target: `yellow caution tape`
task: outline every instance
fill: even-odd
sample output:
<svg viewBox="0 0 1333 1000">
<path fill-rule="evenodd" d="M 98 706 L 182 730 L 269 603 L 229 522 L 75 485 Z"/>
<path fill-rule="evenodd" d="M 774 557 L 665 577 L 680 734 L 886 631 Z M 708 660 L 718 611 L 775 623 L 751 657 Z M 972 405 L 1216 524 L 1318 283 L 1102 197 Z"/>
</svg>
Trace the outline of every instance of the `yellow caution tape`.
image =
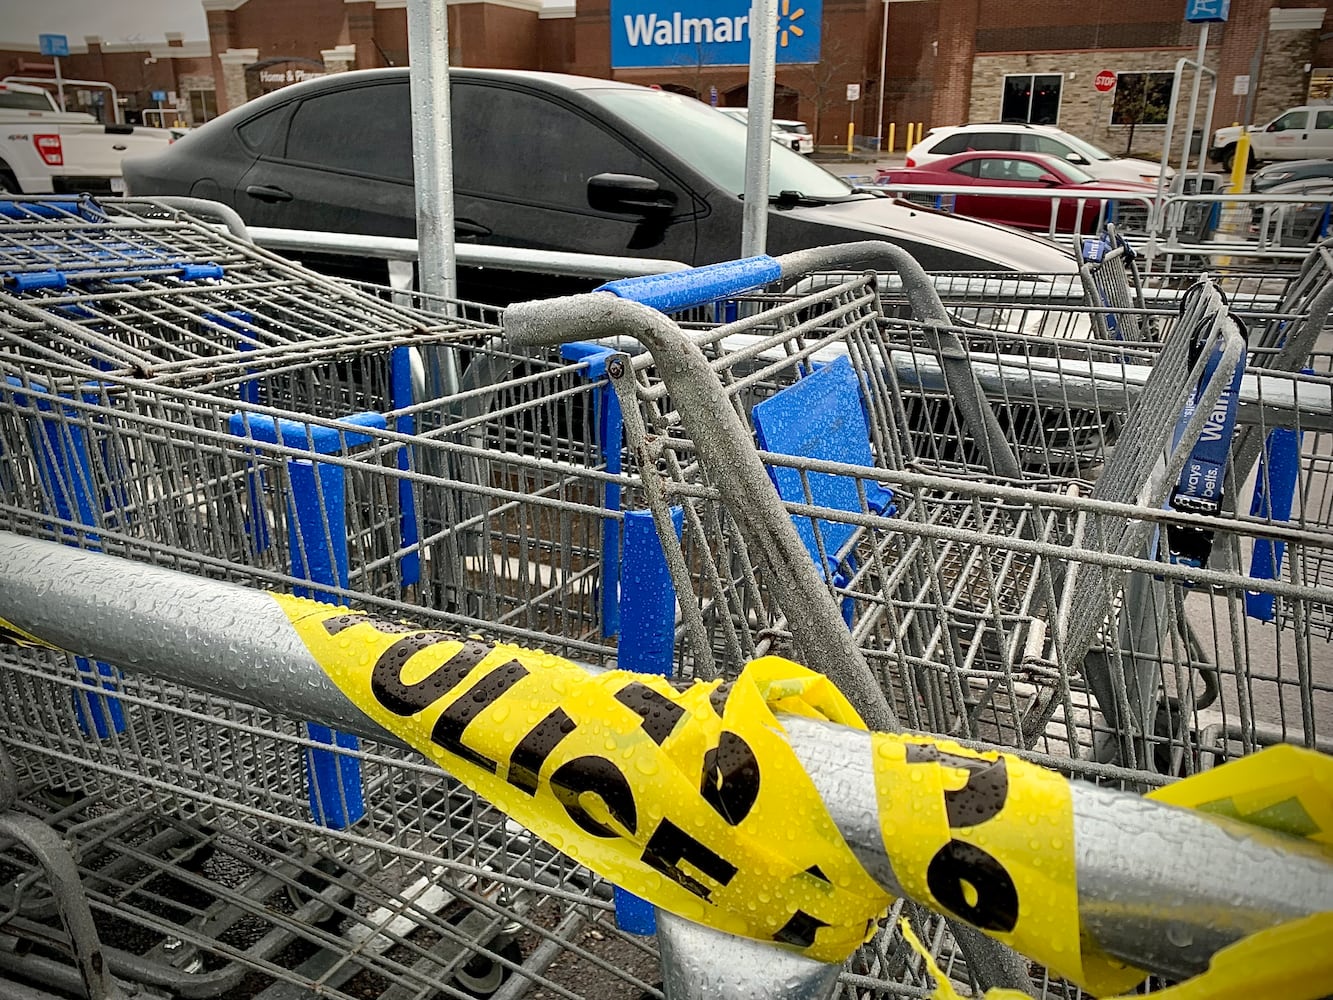
<svg viewBox="0 0 1333 1000">
<path fill-rule="evenodd" d="M 783 658 L 769 657 L 751 662 L 736 681 L 674 685 L 660 677 L 616 671 L 595 675 L 553 654 L 381 620 L 304 599 L 273 595 L 318 663 L 354 704 L 537 835 L 620 886 L 685 918 L 737 935 L 780 943 L 819 960 L 840 962 L 873 933 L 892 900 L 855 859 L 786 738 L 776 712 L 803 715 L 865 730 L 862 721 L 831 681 Z M 1127 989 L 1145 976 L 1100 954 L 1079 932 L 1071 795 L 1065 778 L 1006 753 L 978 753 L 941 739 L 872 733 L 877 805 L 885 848 L 895 876 L 912 897 L 972 923 L 1078 985 L 1101 994 Z M 1161 801 L 1230 814 L 1318 839 L 1333 829 L 1333 761 L 1289 748 L 1278 748 L 1153 793 Z"/>
<path fill-rule="evenodd" d="M 613 882 L 680 916 L 738 935 L 782 943 L 820 960 L 839 962 L 872 934 L 891 901 L 853 856 L 787 741 L 771 707 L 864 728 L 850 704 L 826 678 L 777 657 L 754 661 L 734 684 L 700 683 L 678 690 L 661 677 L 619 671 L 594 675 L 552 654 L 381 621 L 307 600 L 274 595 L 303 641 L 340 689 L 367 714 L 542 838 Z"/>
<path fill-rule="evenodd" d="M 1146 976 L 1103 955 L 1080 937 L 1071 792 L 1064 777 L 1008 754 L 976 752 L 944 740 L 874 734 L 876 787 L 882 837 L 895 874 L 909 896 L 980 928 L 1067 979 L 1097 993 L 1126 989 Z"/>
<path fill-rule="evenodd" d="M 1333 937 L 1333 913 L 1322 913 L 1284 923 L 1250 936 L 1215 953 L 1206 972 L 1178 984 L 1147 995 L 1154 1000 L 1258 1000 L 1263 997 L 1285 1000 L 1317 1000 L 1333 992 L 1333 950 L 1328 946 Z M 934 1000 L 963 1000 L 905 920 L 901 925 L 904 936 L 925 961 L 938 986 L 929 996 Z M 990 989 L 982 1000 L 1030 1000 L 1029 994 L 1009 989 Z M 1136 1000 L 1128 996 L 1111 1000 Z"/>
<path fill-rule="evenodd" d="M 1151 792 L 1146 797 L 1168 804 L 1235 818 L 1248 824 L 1307 839 L 1327 849 L 1333 849 L 1333 758 L 1317 752 L 1287 745 L 1279 745 Z"/>
<path fill-rule="evenodd" d="M 0 646 L 13 645 L 24 647 L 54 649 L 58 648 L 0 618 Z"/>
</svg>

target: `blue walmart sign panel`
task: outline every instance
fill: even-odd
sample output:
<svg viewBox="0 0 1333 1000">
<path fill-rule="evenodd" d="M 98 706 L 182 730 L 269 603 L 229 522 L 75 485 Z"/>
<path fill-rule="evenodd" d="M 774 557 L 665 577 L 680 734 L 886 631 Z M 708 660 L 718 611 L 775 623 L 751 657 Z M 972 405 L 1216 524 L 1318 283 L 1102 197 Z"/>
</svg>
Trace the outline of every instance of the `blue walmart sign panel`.
<svg viewBox="0 0 1333 1000">
<path fill-rule="evenodd" d="M 749 63 L 749 0 L 611 0 L 611 65 L 615 68 L 656 67 L 685 67 L 701 65 L 744 65 Z M 810 63 L 819 62 L 822 0 L 778 0 L 777 63 Z"/>
</svg>

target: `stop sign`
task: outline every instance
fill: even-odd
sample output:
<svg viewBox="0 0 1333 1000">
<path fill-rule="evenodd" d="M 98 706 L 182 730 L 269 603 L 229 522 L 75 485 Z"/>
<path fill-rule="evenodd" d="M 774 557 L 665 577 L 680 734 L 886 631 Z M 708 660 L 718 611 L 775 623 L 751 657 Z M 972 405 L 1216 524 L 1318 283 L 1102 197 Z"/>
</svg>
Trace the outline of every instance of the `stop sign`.
<svg viewBox="0 0 1333 1000">
<path fill-rule="evenodd" d="M 1108 92 L 1115 88 L 1116 82 L 1116 74 L 1109 70 L 1103 70 L 1098 73 L 1094 80 L 1095 89 L 1100 92 Z"/>
</svg>

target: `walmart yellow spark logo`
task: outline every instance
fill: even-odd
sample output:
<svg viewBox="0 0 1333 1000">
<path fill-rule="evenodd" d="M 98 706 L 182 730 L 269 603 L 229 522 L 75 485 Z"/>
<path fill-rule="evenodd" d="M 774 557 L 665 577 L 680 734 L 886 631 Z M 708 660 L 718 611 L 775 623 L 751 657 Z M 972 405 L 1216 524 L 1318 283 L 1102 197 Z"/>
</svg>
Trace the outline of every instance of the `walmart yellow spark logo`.
<svg viewBox="0 0 1333 1000">
<path fill-rule="evenodd" d="M 780 15 L 778 19 L 778 41 L 780 47 L 787 47 L 791 36 L 798 38 L 804 36 L 804 30 L 796 22 L 805 15 L 804 8 L 797 8 L 793 13 L 791 9 L 791 0 L 782 0 Z"/>
</svg>

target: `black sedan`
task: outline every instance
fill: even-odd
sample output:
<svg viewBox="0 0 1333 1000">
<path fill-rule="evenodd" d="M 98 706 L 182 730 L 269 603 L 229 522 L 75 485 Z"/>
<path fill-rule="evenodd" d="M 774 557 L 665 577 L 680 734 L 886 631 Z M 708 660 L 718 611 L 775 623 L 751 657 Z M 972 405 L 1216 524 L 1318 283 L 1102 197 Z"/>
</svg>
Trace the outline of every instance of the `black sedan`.
<svg viewBox="0 0 1333 1000">
<path fill-rule="evenodd" d="M 698 265 L 739 257 L 742 226 L 746 127 L 700 102 L 669 93 L 606 80 L 519 71 L 451 70 L 456 234 L 459 241 L 536 249 L 672 259 Z M 415 222 L 408 73 L 401 68 L 334 74 L 269 93 L 195 130 L 160 155 L 125 160 L 124 174 L 133 195 L 189 195 L 228 203 L 249 225 L 394 236 L 414 236 Z M 907 248 L 928 268 L 1071 273 L 1072 255 L 1044 241 L 1002 227 L 943 215 L 856 188 L 803 157 L 776 145 L 771 151 L 770 253 L 864 239 L 884 239 Z M 536 295 L 529 276 L 517 297 Z M 465 275 L 459 278 L 464 293 L 478 294 Z M 487 298 L 506 294 L 504 289 L 488 288 Z"/>
<path fill-rule="evenodd" d="M 1251 179 L 1251 192 L 1256 194 L 1269 193 L 1275 186 L 1310 180 L 1333 180 L 1333 159 L 1306 159 L 1273 163 L 1254 173 Z"/>
</svg>

